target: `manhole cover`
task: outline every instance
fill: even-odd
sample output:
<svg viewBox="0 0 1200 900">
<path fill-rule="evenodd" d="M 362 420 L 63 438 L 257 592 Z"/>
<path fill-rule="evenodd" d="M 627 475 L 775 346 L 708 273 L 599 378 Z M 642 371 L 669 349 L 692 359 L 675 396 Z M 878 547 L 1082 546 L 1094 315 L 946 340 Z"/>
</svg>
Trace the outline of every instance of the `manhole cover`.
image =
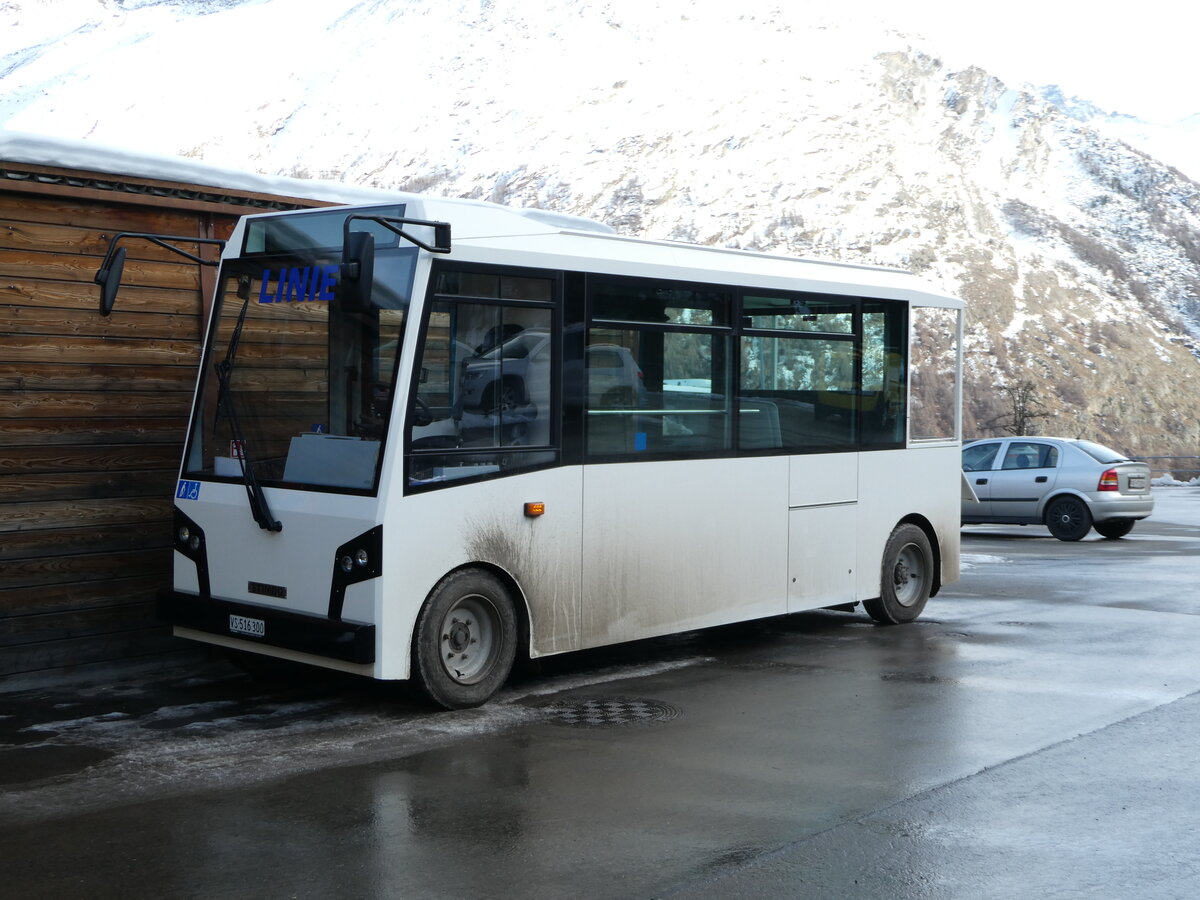
<svg viewBox="0 0 1200 900">
<path fill-rule="evenodd" d="M 679 714 L 679 709 L 660 701 L 642 698 L 608 697 L 555 702 L 547 705 L 544 710 L 550 723 L 576 727 L 603 727 L 669 721 Z"/>
</svg>

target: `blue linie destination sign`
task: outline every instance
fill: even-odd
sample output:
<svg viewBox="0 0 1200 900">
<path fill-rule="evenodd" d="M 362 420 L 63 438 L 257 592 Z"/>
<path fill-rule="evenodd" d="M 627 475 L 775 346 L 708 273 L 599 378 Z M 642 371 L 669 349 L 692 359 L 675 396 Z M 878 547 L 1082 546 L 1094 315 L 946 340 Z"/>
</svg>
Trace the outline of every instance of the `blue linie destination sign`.
<svg viewBox="0 0 1200 900">
<path fill-rule="evenodd" d="M 317 301 L 328 302 L 333 299 L 332 289 L 336 286 L 339 266 L 335 265 L 296 267 L 281 267 L 276 275 L 271 269 L 264 270 L 258 299 L 260 303 Z"/>
</svg>

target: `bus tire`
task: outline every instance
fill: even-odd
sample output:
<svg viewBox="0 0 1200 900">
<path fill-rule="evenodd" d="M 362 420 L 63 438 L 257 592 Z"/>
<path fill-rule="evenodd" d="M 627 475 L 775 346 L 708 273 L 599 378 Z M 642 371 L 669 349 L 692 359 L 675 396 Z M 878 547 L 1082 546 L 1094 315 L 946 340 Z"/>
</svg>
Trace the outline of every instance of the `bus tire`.
<svg viewBox="0 0 1200 900">
<path fill-rule="evenodd" d="M 881 568 L 880 598 L 864 600 L 864 608 L 873 620 L 882 624 L 900 624 L 915 620 L 923 610 L 929 598 L 933 586 L 934 564 L 930 542 L 924 531 L 916 525 L 905 523 L 893 530 L 885 547 Z"/>
<path fill-rule="evenodd" d="M 517 624 L 512 600 L 506 588 L 495 576 L 483 570 L 465 569 L 447 575 L 434 589 L 418 616 L 413 642 L 413 681 L 422 694 L 433 703 L 447 709 L 462 709 L 482 705 L 502 686 L 511 671 L 516 652 Z"/>
</svg>

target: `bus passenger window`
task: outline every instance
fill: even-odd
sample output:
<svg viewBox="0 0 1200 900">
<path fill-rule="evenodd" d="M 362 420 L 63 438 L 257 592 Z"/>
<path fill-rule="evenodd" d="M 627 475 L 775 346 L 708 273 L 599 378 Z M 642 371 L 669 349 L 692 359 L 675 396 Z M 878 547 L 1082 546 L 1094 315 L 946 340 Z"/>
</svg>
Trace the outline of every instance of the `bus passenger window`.
<svg viewBox="0 0 1200 900">
<path fill-rule="evenodd" d="M 550 448 L 553 442 L 553 374 L 556 356 L 552 308 L 438 299 L 432 305 L 415 374 L 408 421 L 409 484 L 419 486 L 507 472 L 554 462 L 558 454 Z M 528 294 L 540 293 L 528 279 L 513 279 L 512 289 Z M 487 287 L 486 282 L 465 280 L 478 291 Z"/>
<path fill-rule="evenodd" d="M 719 453 L 731 448 L 732 424 L 727 381 L 728 334 L 720 333 L 593 327 L 590 332 L 587 350 L 587 452 L 589 457 L 625 456 L 632 459 L 654 454 L 685 455 Z"/>
<path fill-rule="evenodd" d="M 872 301 L 864 301 L 862 319 L 862 407 L 861 442 L 864 449 L 903 447 L 906 427 L 907 377 L 905 358 L 905 345 L 907 334 L 907 324 L 904 304 Z"/>
<path fill-rule="evenodd" d="M 859 397 L 855 388 L 854 345 L 852 341 L 810 337 L 745 336 L 740 341 L 739 421 L 743 428 L 738 447 L 743 450 L 782 449 L 794 451 L 851 449 L 855 446 Z"/>
</svg>

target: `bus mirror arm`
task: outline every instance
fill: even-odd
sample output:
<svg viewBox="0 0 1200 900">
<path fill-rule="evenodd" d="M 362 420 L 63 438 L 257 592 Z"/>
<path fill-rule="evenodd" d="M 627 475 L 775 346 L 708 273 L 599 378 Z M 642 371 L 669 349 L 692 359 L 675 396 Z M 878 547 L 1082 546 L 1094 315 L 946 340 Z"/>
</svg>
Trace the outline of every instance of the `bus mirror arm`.
<svg viewBox="0 0 1200 900">
<path fill-rule="evenodd" d="M 398 217 L 349 215 L 344 222 L 344 243 L 351 233 L 350 222 L 358 220 L 375 222 L 402 238 L 431 253 L 446 254 L 451 253 L 451 223 Z M 400 226 L 404 225 L 430 227 L 434 229 L 434 242 L 431 244 L 406 231 Z"/>
<path fill-rule="evenodd" d="M 344 310 L 364 312 L 372 308 L 372 295 L 375 236 L 371 231 L 351 231 L 351 224 L 356 221 L 374 222 L 413 244 L 431 253 L 446 254 L 451 252 L 451 223 L 415 219 L 351 214 L 346 217 L 343 223 L 342 261 L 339 270 L 338 284 L 336 290 L 338 301 Z M 434 229 L 434 244 L 429 243 L 404 230 L 404 225 L 430 227 Z"/>
<path fill-rule="evenodd" d="M 357 221 L 374 222 L 420 248 L 432 253 L 447 254 L 451 252 L 451 223 L 416 219 L 351 214 L 343 222 L 343 247 L 338 286 L 339 301 L 346 310 L 365 311 L 371 308 L 374 251 L 375 245 L 374 234 L 364 231 L 351 231 L 351 223 Z M 404 230 L 404 225 L 430 227 L 434 230 L 434 240 L 432 244 Z"/>
<path fill-rule="evenodd" d="M 126 248 L 117 246 L 122 239 L 142 239 L 187 258 L 200 265 L 215 266 L 220 263 L 216 260 L 209 260 L 184 250 L 167 241 L 175 241 L 187 243 L 216 245 L 223 249 L 226 242 L 221 239 L 216 239 L 143 233 L 122 232 L 112 237 L 100 267 L 93 280 L 101 287 L 100 310 L 101 315 L 108 316 L 113 308 L 123 272 L 124 263 L 126 258 Z"/>
</svg>

